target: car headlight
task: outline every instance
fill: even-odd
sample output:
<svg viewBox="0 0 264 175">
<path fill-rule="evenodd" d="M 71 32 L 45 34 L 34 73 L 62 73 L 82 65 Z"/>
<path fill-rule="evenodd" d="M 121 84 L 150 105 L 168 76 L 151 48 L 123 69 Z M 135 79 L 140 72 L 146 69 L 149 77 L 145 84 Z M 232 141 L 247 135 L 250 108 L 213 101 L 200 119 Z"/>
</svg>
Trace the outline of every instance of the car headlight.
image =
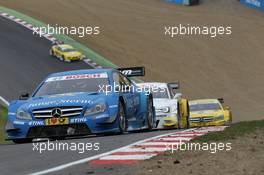
<svg viewBox="0 0 264 175">
<path fill-rule="evenodd" d="M 99 104 L 98 104 L 90 108 L 89 108 L 86 110 L 84 115 L 86 116 L 95 114 L 104 112 L 106 109 L 106 105 L 103 103 Z"/>
<path fill-rule="evenodd" d="M 18 119 L 25 120 L 31 120 L 32 118 L 30 114 L 22 109 L 18 109 L 16 114 L 16 118 Z"/>
<path fill-rule="evenodd" d="M 224 115 L 220 115 L 220 116 L 214 118 L 214 121 L 224 120 Z"/>
<path fill-rule="evenodd" d="M 168 113 L 170 112 L 170 107 L 165 107 L 163 108 L 159 108 L 158 107 L 157 112 Z"/>
</svg>

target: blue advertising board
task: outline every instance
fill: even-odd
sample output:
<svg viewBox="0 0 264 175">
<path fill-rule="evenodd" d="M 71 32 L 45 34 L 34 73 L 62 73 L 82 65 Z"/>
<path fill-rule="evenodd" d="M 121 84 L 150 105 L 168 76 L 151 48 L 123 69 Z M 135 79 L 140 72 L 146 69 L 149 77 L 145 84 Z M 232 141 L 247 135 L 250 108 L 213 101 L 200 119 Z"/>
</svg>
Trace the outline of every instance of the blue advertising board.
<svg viewBox="0 0 264 175">
<path fill-rule="evenodd" d="M 167 2 L 172 3 L 185 5 L 189 5 L 189 0 L 166 0 Z"/>
<path fill-rule="evenodd" d="M 170 3 L 185 5 L 187 6 L 198 5 L 199 4 L 199 0 L 165 0 Z"/>
<path fill-rule="evenodd" d="M 253 8 L 254 8 L 264 11 L 264 0 L 240 0 L 241 3 Z"/>
</svg>

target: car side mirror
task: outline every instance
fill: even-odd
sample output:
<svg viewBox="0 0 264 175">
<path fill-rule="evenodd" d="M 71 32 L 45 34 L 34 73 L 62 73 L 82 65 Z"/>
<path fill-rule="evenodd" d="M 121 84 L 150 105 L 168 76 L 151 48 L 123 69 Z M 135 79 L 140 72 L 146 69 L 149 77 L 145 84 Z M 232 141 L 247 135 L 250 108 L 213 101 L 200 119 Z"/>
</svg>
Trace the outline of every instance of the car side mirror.
<svg viewBox="0 0 264 175">
<path fill-rule="evenodd" d="M 180 88 L 180 83 L 178 82 L 176 83 L 168 83 L 169 87 L 172 89 L 176 90 Z"/>
<path fill-rule="evenodd" d="M 228 106 L 224 107 L 225 110 L 229 110 L 232 109 Z"/>
<path fill-rule="evenodd" d="M 19 100 L 27 100 L 29 97 L 29 93 L 24 93 L 19 96 Z"/>
<path fill-rule="evenodd" d="M 172 98 L 177 99 L 178 99 L 182 97 L 182 93 L 176 93 L 174 97 Z"/>
</svg>

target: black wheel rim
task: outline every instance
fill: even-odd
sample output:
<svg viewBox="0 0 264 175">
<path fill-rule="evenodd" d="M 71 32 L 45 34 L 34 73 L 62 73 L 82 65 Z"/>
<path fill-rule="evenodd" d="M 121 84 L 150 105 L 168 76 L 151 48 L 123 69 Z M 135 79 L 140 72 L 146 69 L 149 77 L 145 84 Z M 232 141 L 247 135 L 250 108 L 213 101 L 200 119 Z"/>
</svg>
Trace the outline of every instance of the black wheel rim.
<svg viewBox="0 0 264 175">
<path fill-rule="evenodd" d="M 124 110 L 122 105 L 120 105 L 119 117 L 120 123 L 120 127 L 122 131 L 125 131 L 126 127 L 126 123 L 125 118 Z"/>
<path fill-rule="evenodd" d="M 177 115 L 178 125 L 178 129 L 181 129 L 181 120 L 180 113 L 179 111 Z"/>
<path fill-rule="evenodd" d="M 148 107 L 148 118 L 149 126 L 152 127 L 153 123 L 153 108 L 152 101 L 150 101 Z"/>
</svg>

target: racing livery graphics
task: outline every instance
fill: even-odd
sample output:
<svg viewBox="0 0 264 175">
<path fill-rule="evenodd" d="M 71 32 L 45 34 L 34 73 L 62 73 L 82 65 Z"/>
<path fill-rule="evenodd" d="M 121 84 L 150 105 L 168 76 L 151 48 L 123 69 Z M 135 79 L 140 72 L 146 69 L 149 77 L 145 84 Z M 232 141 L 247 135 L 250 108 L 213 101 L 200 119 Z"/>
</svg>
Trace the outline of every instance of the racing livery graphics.
<svg viewBox="0 0 264 175">
<path fill-rule="evenodd" d="M 30 97 L 28 94 L 21 95 L 20 99 L 10 103 L 6 128 L 8 138 L 17 143 L 30 141 L 34 138 L 52 138 L 91 134 L 114 133 L 124 133 L 122 132 L 144 129 L 151 130 L 156 122 L 155 119 L 155 111 L 153 105 L 152 93 L 138 92 L 131 91 L 122 87 L 131 86 L 137 86 L 128 78 L 130 74 L 124 75 L 119 70 L 111 69 L 91 69 L 84 70 L 55 73 L 47 77 L 37 88 Z M 108 85 L 119 84 L 121 90 L 106 94 L 99 91 L 99 86 Z M 140 71 L 136 75 L 143 75 Z"/>
<path fill-rule="evenodd" d="M 217 126 L 226 125 L 230 124 L 232 121 L 232 114 L 229 107 L 223 107 L 224 100 L 222 99 L 202 99 L 198 100 L 192 100 L 189 102 L 190 108 L 190 121 L 191 127 L 213 126 Z"/>
<path fill-rule="evenodd" d="M 151 93 L 153 94 L 153 99 L 156 112 L 157 128 L 189 128 L 189 115 L 188 100 L 181 98 L 182 94 L 174 91 L 177 91 L 179 87 L 179 83 L 163 83 L 153 82 L 149 82 L 147 83 L 139 83 L 138 85 L 145 88 L 146 89 L 151 89 Z"/>
<path fill-rule="evenodd" d="M 84 59 L 85 56 L 80 52 L 75 49 L 70 45 L 66 44 L 59 44 L 57 45 L 53 45 L 50 50 L 50 55 L 56 57 L 62 61 L 69 62 L 74 61 L 78 61 Z"/>
</svg>

